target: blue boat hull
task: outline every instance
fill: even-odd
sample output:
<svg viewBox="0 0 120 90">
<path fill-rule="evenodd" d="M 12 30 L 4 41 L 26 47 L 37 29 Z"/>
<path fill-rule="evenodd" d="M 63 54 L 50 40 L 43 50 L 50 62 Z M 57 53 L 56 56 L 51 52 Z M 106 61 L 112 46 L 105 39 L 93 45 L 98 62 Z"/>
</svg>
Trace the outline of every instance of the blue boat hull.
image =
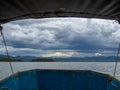
<svg viewBox="0 0 120 90">
<path fill-rule="evenodd" d="M 0 90 L 7 90 L 9 89 L 5 89 L 5 88 L 9 88 L 11 90 L 120 90 L 120 81 L 117 80 L 108 75 L 95 72 L 91 71 L 87 71 L 71 70 L 31 70 L 29 71 L 21 72 L 11 76 L 6 79 L 2 80 L 0 83 Z M 4 87 L 4 89 L 2 88 Z"/>
</svg>

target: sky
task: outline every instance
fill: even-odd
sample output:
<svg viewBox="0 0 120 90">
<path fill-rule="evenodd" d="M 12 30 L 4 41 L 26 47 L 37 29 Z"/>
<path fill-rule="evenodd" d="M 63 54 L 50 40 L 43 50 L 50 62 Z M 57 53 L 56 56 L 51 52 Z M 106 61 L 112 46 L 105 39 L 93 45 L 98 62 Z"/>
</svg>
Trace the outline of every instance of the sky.
<svg viewBox="0 0 120 90">
<path fill-rule="evenodd" d="M 47 57 L 84 57 L 103 56 L 116 56 L 118 45 L 120 41 L 120 26 L 116 21 L 112 20 L 93 19 L 79 18 L 46 18 L 44 19 L 30 19 L 14 21 L 7 23 L 3 25 L 3 32 L 6 40 L 9 53 L 12 56 L 28 56 Z M 4 48 L 2 39 L 0 36 L 0 54 L 6 54 L 5 52 L 5 48 Z"/>
</svg>

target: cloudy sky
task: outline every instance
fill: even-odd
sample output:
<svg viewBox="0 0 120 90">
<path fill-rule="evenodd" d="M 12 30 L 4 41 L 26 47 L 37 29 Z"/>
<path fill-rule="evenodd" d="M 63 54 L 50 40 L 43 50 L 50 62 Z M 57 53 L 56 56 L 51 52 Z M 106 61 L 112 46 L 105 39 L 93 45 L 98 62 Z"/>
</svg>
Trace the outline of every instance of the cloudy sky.
<svg viewBox="0 0 120 90">
<path fill-rule="evenodd" d="M 120 42 L 120 25 L 116 22 L 112 20 L 102 20 L 94 19 L 74 18 L 51 18 L 47 19 L 36 19 L 22 20 L 10 22 L 4 25 L 3 24 L 4 29 L 3 31 L 7 42 L 8 48 L 10 55 L 17 56 L 24 56 L 28 55 L 33 56 L 52 57 L 82 57 L 89 56 L 87 57 L 94 56 L 112 56 L 116 55 L 119 42 Z M 0 38 L 0 54 L 5 54 L 5 50 L 2 42 L 2 38 Z"/>
</svg>

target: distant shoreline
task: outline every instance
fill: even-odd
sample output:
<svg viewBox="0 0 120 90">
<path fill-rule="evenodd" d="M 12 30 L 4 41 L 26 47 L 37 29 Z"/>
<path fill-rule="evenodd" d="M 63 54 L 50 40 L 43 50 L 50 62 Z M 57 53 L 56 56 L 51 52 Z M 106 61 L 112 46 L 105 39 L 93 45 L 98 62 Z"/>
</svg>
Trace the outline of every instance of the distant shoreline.
<svg viewBox="0 0 120 90">
<path fill-rule="evenodd" d="M 66 57 L 68 58 L 64 57 L 50 57 L 46 58 L 40 57 L 26 56 L 21 56 L 13 57 L 11 56 L 8 60 L 7 56 L 1 55 L 0 58 L 0 62 L 116 62 L 116 57 L 115 56 L 111 56 L 105 57 L 106 56 L 96 57 Z M 118 61 L 119 63 L 120 61 L 120 60 Z"/>
<path fill-rule="evenodd" d="M 0 61 L 1 62 L 116 62 L 114 61 Z M 119 60 L 118 62 L 120 62 Z"/>
</svg>

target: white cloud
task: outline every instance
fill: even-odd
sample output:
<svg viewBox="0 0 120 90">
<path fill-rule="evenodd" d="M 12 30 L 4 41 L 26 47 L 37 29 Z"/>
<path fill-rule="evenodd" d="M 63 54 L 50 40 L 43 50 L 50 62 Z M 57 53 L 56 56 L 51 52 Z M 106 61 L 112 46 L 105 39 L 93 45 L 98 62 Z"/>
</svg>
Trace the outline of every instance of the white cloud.
<svg viewBox="0 0 120 90">
<path fill-rule="evenodd" d="M 71 57 L 75 54 L 78 54 L 75 52 L 66 52 L 68 53 L 62 52 L 54 52 L 56 53 L 44 54 L 43 53 L 42 57 Z"/>
<path fill-rule="evenodd" d="M 94 54 L 96 55 L 94 56 L 101 56 L 102 54 L 98 52 Z"/>
</svg>

